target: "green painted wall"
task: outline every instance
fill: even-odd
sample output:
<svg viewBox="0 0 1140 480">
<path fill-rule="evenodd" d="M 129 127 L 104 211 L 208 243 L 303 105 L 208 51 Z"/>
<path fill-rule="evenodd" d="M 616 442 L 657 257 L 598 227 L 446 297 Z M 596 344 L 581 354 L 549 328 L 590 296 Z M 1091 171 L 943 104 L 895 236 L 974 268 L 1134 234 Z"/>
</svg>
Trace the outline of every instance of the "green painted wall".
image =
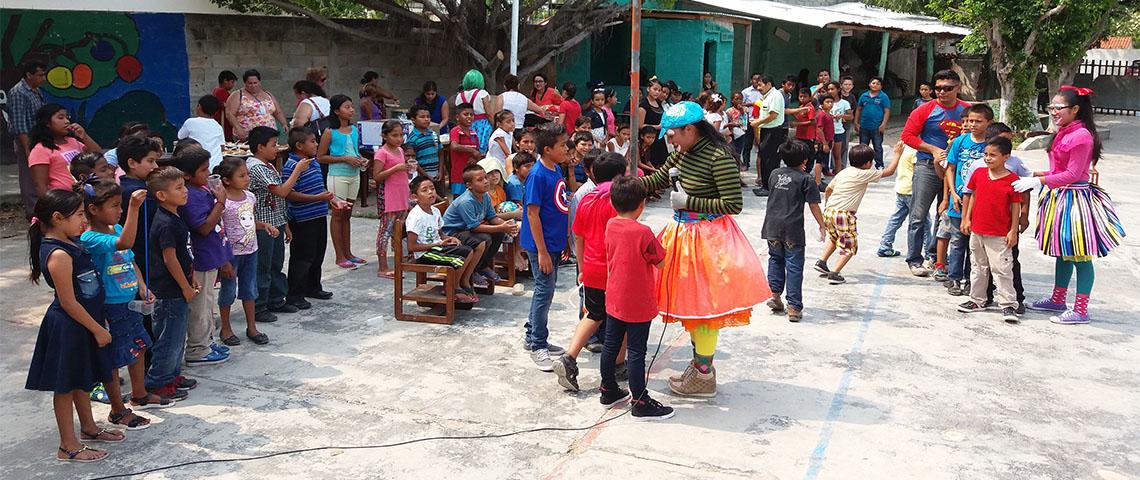
<svg viewBox="0 0 1140 480">
<path fill-rule="evenodd" d="M 807 69 L 809 73 L 809 81 L 814 82 L 815 74 L 820 68 L 830 68 L 832 30 L 817 28 L 772 20 L 766 20 L 762 22 L 755 22 L 753 29 L 752 59 L 753 71 L 770 74 L 775 81 L 780 81 L 787 74 L 798 75 L 801 69 Z M 777 28 L 789 33 L 787 42 L 776 35 Z"/>
</svg>

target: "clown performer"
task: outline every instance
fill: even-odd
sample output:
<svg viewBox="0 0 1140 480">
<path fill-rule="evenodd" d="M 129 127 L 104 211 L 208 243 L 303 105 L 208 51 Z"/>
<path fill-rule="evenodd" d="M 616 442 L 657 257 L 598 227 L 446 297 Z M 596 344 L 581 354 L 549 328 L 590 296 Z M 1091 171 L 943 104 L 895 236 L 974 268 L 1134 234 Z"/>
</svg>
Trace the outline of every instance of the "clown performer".
<svg viewBox="0 0 1140 480">
<path fill-rule="evenodd" d="M 657 237 L 667 252 L 657 280 L 657 302 L 665 323 L 680 322 L 689 333 L 694 350 L 693 360 L 681 375 L 669 379 L 669 388 L 678 395 L 710 397 L 716 394 L 716 372 L 712 363 L 721 328 L 748 325 L 753 307 L 769 299 L 771 294 L 762 265 L 755 251 L 731 215 L 741 213 L 743 205 L 739 170 L 723 135 L 705 120 L 702 108 L 694 102 L 684 101 L 669 108 L 663 118 L 661 132 L 677 149 L 657 172 L 642 179 L 651 191 L 671 186 L 670 169 L 679 171 L 678 186 L 669 196 L 675 217 Z"/>
<path fill-rule="evenodd" d="M 1058 313 L 1050 321 L 1059 324 L 1089 324 L 1088 303 L 1094 280 L 1093 258 L 1105 256 L 1120 243 L 1125 234 L 1110 197 L 1096 182 L 1096 165 L 1101 156 L 1102 146 L 1094 120 L 1090 89 L 1063 85 L 1048 106 L 1048 111 L 1057 127 L 1057 131 L 1048 150 L 1049 172 L 1034 172 L 1033 177 L 1024 177 L 1014 182 L 1015 191 L 1022 192 L 1041 187 L 1042 191 L 1038 206 L 1038 219 L 1036 238 L 1042 251 L 1055 259 L 1055 281 L 1052 295 L 1034 302 L 1027 307 L 1033 310 Z M 1076 295 L 1072 309 L 1067 307 L 1067 290 L 1075 269 L 1076 275 Z"/>
</svg>

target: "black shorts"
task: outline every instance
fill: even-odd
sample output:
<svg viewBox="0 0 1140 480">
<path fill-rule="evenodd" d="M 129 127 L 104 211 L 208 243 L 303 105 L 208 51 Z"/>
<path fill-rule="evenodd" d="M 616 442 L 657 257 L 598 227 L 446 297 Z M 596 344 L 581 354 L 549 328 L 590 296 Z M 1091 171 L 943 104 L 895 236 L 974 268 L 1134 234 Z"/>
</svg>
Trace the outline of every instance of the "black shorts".
<svg viewBox="0 0 1140 480">
<path fill-rule="evenodd" d="M 595 321 L 603 321 L 607 316 L 605 306 L 605 290 L 589 287 L 583 285 L 582 309 L 585 317 Z"/>
<path fill-rule="evenodd" d="M 447 246 L 433 247 L 428 251 L 423 253 L 420 257 L 416 259 L 416 263 L 421 264 L 447 266 L 457 268 L 462 268 L 466 259 L 470 254 L 472 250 L 464 245 L 456 245 L 452 246 Z"/>
</svg>

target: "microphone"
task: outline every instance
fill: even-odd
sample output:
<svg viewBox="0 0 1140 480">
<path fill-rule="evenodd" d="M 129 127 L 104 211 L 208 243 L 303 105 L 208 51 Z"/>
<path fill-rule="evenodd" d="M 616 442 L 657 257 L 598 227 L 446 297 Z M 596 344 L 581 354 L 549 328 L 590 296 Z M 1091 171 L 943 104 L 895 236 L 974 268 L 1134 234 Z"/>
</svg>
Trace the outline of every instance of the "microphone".
<svg viewBox="0 0 1140 480">
<path fill-rule="evenodd" d="M 672 167 L 669 171 L 669 176 L 671 180 L 672 190 L 676 192 L 679 191 L 679 177 L 680 173 L 677 167 Z"/>
</svg>

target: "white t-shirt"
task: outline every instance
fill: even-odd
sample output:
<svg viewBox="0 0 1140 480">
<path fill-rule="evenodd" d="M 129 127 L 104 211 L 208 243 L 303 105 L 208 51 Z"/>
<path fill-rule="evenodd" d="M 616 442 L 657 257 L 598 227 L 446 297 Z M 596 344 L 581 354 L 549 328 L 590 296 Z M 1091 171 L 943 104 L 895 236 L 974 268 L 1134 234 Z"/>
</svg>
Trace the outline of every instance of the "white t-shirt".
<svg viewBox="0 0 1140 480">
<path fill-rule="evenodd" d="M 441 233 L 443 225 L 442 216 L 438 208 L 432 206 L 430 214 L 417 205 L 411 208 L 407 216 L 406 225 L 407 231 L 417 234 L 417 244 L 432 244 L 441 241 Z M 426 252 L 420 251 L 414 253 L 415 258 L 419 258 Z"/>
<path fill-rule="evenodd" d="M 488 155 L 499 160 L 503 164 L 508 156 L 513 152 L 513 134 L 497 128 L 492 134 L 488 143 Z M 501 148 L 495 139 L 502 138 L 507 148 L 505 151 Z"/>
<path fill-rule="evenodd" d="M 723 113 L 716 113 L 705 111 L 705 120 L 714 127 L 718 126 L 716 122 L 720 122 L 718 131 L 722 133 L 722 134 L 728 132 L 729 120 L 727 116 Z"/>
<path fill-rule="evenodd" d="M 212 118 L 194 117 L 188 119 L 184 122 L 177 135 L 179 139 L 191 138 L 199 142 L 206 151 L 210 152 L 211 157 L 209 163 L 209 167 L 211 171 L 223 160 L 221 147 L 225 141 L 224 136 L 224 132 L 220 124 Z"/>
<path fill-rule="evenodd" d="M 525 116 L 528 110 L 528 99 L 525 95 L 515 91 L 507 91 L 500 94 L 503 104 L 503 109 L 512 113 L 514 117 L 516 129 L 523 128 L 525 121 Z"/>
<path fill-rule="evenodd" d="M 611 148 L 614 153 L 618 153 L 624 157 L 627 153 L 632 139 L 624 144 L 620 145 L 617 142 L 617 137 L 615 137 L 610 139 L 607 143 Z"/>
<path fill-rule="evenodd" d="M 846 133 L 843 125 L 844 121 L 840 117 L 851 110 L 851 104 L 845 100 L 841 99 L 840 100 L 833 102 L 833 106 L 829 113 L 834 117 L 834 122 L 835 134 Z"/>
<path fill-rule="evenodd" d="M 471 89 L 473 90 L 460 91 L 455 97 L 455 105 L 457 106 L 463 103 L 471 103 L 473 106 L 473 112 L 477 115 L 485 115 L 486 113 L 483 102 L 488 96 L 487 91 L 480 89 Z"/>
<path fill-rule="evenodd" d="M 882 177 L 882 171 L 872 168 L 864 169 L 853 167 L 843 168 L 834 178 L 829 185 L 833 191 L 826 203 L 826 208 L 847 211 L 856 211 L 859 207 L 869 184 L 878 182 Z"/>
<path fill-rule="evenodd" d="M 311 111 L 308 123 L 323 117 L 327 117 L 331 115 L 331 108 L 330 101 L 323 97 L 315 96 L 304 100 L 300 103 L 309 103 L 311 107 Z"/>
</svg>

